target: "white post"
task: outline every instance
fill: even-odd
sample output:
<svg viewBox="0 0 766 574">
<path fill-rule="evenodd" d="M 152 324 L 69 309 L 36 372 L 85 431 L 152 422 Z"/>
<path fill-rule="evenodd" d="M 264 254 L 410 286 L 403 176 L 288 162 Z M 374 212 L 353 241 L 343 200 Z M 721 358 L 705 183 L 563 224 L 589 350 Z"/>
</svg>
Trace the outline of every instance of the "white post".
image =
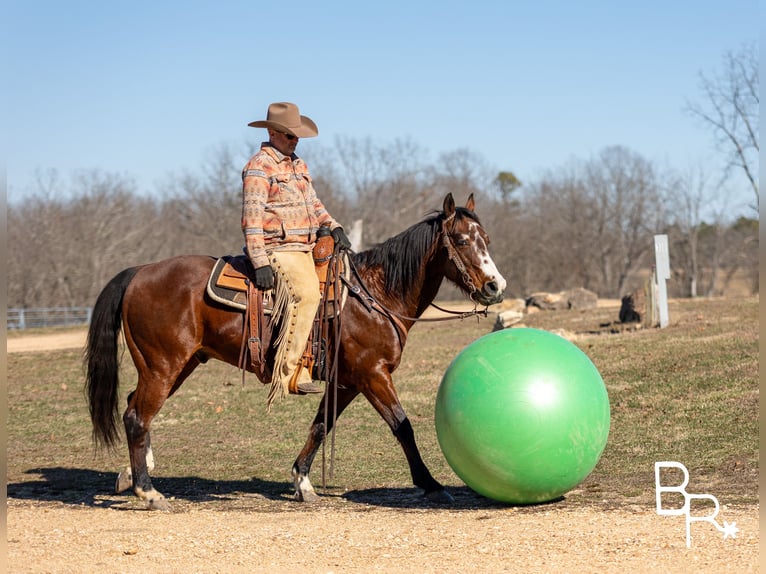
<svg viewBox="0 0 766 574">
<path fill-rule="evenodd" d="M 659 325 L 661 329 L 665 327 L 669 324 L 667 290 L 666 281 L 671 277 L 670 272 L 668 242 L 667 235 L 654 235 L 656 267 L 655 277 L 656 277 L 657 294 L 656 303 L 659 316 Z"/>
<path fill-rule="evenodd" d="M 350 232 L 348 233 L 348 237 L 351 243 L 351 247 L 353 251 L 357 252 L 361 251 L 362 247 L 363 220 L 359 219 L 353 222 Z"/>
</svg>

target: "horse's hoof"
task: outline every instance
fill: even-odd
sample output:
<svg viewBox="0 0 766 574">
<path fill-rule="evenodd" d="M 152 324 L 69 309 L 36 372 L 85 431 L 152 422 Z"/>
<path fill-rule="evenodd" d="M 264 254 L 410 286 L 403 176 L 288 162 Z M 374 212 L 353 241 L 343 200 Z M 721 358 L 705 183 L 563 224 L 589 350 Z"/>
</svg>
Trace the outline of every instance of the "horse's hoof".
<svg viewBox="0 0 766 574">
<path fill-rule="evenodd" d="M 314 503 L 319 502 L 320 498 L 314 490 L 304 491 L 296 490 L 294 494 L 295 500 L 299 502 L 310 503 Z"/>
<path fill-rule="evenodd" d="M 450 504 L 454 503 L 454 497 L 445 489 L 437 490 L 425 493 L 426 499 L 430 502 L 438 504 Z"/>
<path fill-rule="evenodd" d="M 157 498 L 146 499 L 146 508 L 150 510 L 156 511 L 169 512 L 171 511 L 171 507 L 168 501 L 163 497 L 157 497 Z"/>
<path fill-rule="evenodd" d="M 119 494 L 129 489 L 133 486 L 132 477 L 131 473 L 127 471 L 123 471 L 118 474 L 115 485 L 115 492 Z"/>
</svg>

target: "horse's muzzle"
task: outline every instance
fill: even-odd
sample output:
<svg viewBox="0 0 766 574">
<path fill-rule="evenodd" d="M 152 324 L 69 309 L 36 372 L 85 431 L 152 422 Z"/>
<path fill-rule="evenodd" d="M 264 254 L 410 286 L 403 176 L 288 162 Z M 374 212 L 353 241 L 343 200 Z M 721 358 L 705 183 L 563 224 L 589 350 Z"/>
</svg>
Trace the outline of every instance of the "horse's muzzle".
<svg viewBox="0 0 766 574">
<path fill-rule="evenodd" d="M 495 281 L 489 281 L 483 284 L 481 291 L 480 289 L 471 294 L 471 298 L 481 304 L 488 306 L 502 302 L 504 289 Z"/>
</svg>

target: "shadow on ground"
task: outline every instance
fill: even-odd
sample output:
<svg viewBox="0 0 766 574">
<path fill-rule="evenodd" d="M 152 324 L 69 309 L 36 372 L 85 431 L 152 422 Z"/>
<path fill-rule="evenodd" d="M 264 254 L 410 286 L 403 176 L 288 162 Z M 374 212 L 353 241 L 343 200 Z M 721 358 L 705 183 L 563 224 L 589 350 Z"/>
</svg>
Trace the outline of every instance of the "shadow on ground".
<svg viewBox="0 0 766 574">
<path fill-rule="evenodd" d="M 152 479 L 156 488 L 168 496 L 174 512 L 201 508 L 224 511 L 240 510 L 261 511 L 310 511 L 326 507 L 351 511 L 362 511 L 383 508 L 406 510 L 420 510 L 432 508 L 455 510 L 506 509 L 513 506 L 489 499 L 464 486 L 455 486 L 448 488 L 455 500 L 451 505 L 430 503 L 418 488 L 375 488 L 352 490 L 329 487 L 325 489 L 319 488 L 320 502 L 313 504 L 298 504 L 293 498 L 293 485 L 288 482 L 267 481 L 256 478 L 245 480 L 215 480 L 197 477 L 156 477 Z M 26 470 L 25 474 L 37 477 L 27 481 L 18 481 L 7 485 L 8 500 L 130 510 L 143 509 L 143 503 L 130 491 L 117 495 L 113 490 L 116 473 L 77 468 L 52 467 Z M 533 505 L 526 508 L 542 507 L 562 501 L 563 497 L 547 504 Z"/>
</svg>

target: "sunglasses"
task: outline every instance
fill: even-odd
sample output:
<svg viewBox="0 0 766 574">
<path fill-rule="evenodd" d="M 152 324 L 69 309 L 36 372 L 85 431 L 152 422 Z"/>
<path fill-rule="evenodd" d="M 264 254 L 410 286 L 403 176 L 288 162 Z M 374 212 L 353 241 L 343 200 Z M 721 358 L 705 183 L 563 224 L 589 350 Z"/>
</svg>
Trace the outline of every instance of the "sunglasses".
<svg viewBox="0 0 766 574">
<path fill-rule="evenodd" d="M 275 131 L 283 136 L 290 141 L 297 140 L 298 138 L 298 136 L 297 136 L 283 132 L 276 130 Z"/>
</svg>

